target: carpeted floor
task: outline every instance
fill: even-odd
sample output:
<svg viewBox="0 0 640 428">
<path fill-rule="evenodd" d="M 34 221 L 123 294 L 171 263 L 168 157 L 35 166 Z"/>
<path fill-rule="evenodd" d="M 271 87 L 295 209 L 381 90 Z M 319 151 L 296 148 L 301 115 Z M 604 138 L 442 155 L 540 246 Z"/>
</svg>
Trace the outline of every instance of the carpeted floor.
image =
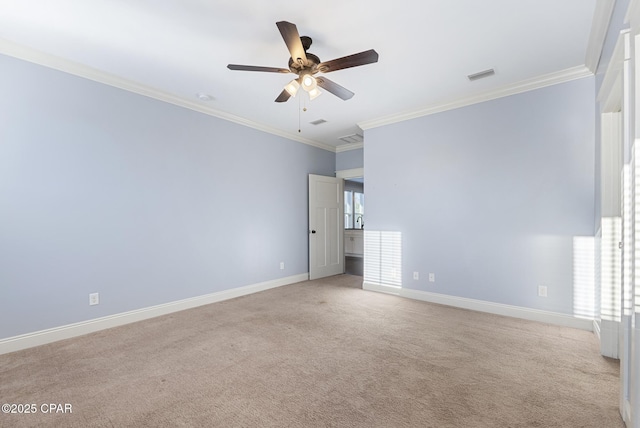
<svg viewBox="0 0 640 428">
<path fill-rule="evenodd" d="M 624 427 L 617 410 L 619 362 L 600 356 L 593 333 L 441 306 L 360 290 L 361 277 L 343 275 L 332 278 L 295 284 L 35 348 L 0 356 L 0 402 L 35 405 L 36 414 L 0 414 L 1 427 L 192 427 L 608 427 Z M 72 413 L 62 412 L 69 403 Z"/>
</svg>

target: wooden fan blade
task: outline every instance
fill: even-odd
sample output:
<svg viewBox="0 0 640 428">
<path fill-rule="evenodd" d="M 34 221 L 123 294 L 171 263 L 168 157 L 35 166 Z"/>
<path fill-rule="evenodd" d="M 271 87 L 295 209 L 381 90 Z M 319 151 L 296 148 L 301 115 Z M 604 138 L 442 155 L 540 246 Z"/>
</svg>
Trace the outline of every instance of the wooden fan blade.
<svg viewBox="0 0 640 428">
<path fill-rule="evenodd" d="M 316 77 L 317 85 L 340 98 L 343 100 L 347 100 L 353 97 L 354 93 L 345 88 L 338 84 L 324 77 Z"/>
<path fill-rule="evenodd" d="M 272 67 L 254 66 L 244 65 L 232 64 L 228 64 L 227 68 L 231 70 L 248 71 L 266 72 L 287 73 L 292 72 L 288 69 Z"/>
<path fill-rule="evenodd" d="M 378 61 L 378 53 L 372 49 L 370 50 L 351 55 L 321 63 L 317 66 L 321 72 L 326 73 L 342 69 L 349 68 L 374 63 Z"/>
<path fill-rule="evenodd" d="M 276 23 L 281 34 L 294 62 L 303 65 L 307 65 L 307 57 L 298 32 L 296 25 L 286 21 L 281 21 Z"/>
<path fill-rule="evenodd" d="M 286 102 L 290 97 L 291 96 L 287 90 L 283 90 L 275 100 L 275 102 Z"/>
</svg>

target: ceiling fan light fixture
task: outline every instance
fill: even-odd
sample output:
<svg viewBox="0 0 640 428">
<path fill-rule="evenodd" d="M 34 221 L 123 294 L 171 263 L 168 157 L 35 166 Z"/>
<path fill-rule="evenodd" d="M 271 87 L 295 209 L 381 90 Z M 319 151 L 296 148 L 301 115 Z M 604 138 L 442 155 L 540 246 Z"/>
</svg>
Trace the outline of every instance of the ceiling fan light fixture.
<svg viewBox="0 0 640 428">
<path fill-rule="evenodd" d="M 312 100 L 321 94 L 317 87 L 321 87 L 330 93 L 345 101 L 353 97 L 354 93 L 332 81 L 323 77 L 315 78 L 313 74 L 331 72 L 378 62 L 378 53 L 373 49 L 323 62 L 315 55 L 308 52 L 313 40 L 307 36 L 300 36 L 295 24 L 287 21 L 277 21 L 276 25 L 289 51 L 290 57 L 288 63 L 288 69 L 284 68 L 232 64 L 228 64 L 227 68 L 231 70 L 279 73 L 293 73 L 298 75 L 296 82 L 289 82 L 274 101 L 278 103 L 283 103 L 296 94 L 301 86 L 309 94 Z"/>
<path fill-rule="evenodd" d="M 315 87 L 307 92 L 309 93 L 310 100 L 312 100 L 316 98 L 322 94 L 322 92 L 318 89 Z"/>
<path fill-rule="evenodd" d="M 309 92 L 317 88 L 317 82 L 315 78 L 311 75 L 310 74 L 306 74 L 302 79 L 302 86 L 305 91 Z"/>
<path fill-rule="evenodd" d="M 300 88 L 300 84 L 298 83 L 297 79 L 294 79 L 285 86 L 284 88 L 291 96 L 295 97 L 299 88 Z"/>
</svg>

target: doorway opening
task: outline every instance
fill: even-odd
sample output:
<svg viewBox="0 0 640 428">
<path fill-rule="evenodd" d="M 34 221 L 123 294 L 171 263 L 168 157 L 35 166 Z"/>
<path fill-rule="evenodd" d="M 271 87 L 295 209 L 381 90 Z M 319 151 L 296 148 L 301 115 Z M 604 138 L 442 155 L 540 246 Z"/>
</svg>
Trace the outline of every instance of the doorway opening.
<svg viewBox="0 0 640 428">
<path fill-rule="evenodd" d="M 364 239 L 365 217 L 364 204 L 365 206 L 364 175 L 364 168 L 336 171 L 336 177 L 344 179 L 345 204 L 344 217 L 344 259 L 345 273 L 350 275 L 363 276 L 364 272 Z"/>
</svg>

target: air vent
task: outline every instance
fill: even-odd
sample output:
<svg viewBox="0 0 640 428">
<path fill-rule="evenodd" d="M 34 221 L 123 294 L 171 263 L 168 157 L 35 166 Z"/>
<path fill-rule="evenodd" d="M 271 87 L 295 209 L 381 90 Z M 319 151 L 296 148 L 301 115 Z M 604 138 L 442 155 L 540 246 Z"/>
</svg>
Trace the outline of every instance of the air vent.
<svg viewBox="0 0 640 428">
<path fill-rule="evenodd" d="M 310 124 L 315 125 L 319 125 L 327 122 L 327 121 L 323 119 L 320 119 L 310 122 Z"/>
<path fill-rule="evenodd" d="M 358 134 L 351 134 L 353 135 L 343 136 L 338 139 L 346 143 L 360 143 L 364 140 L 362 135 Z"/>
<path fill-rule="evenodd" d="M 495 74 L 495 70 L 493 69 L 489 69 L 473 74 L 467 76 L 470 81 L 474 81 L 477 80 L 491 76 Z"/>
</svg>

